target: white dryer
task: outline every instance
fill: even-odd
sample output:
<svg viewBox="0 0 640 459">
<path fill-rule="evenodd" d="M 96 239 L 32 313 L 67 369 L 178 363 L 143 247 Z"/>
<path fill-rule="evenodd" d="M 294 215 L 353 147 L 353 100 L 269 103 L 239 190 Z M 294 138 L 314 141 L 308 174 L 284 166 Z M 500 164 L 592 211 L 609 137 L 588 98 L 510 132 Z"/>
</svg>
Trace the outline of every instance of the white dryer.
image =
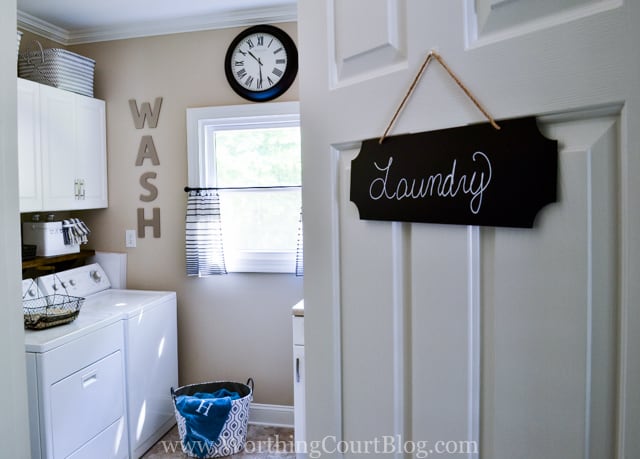
<svg viewBox="0 0 640 459">
<path fill-rule="evenodd" d="M 39 286 L 48 295 L 65 287 L 69 295 L 85 297 L 86 299 L 76 322 L 85 315 L 90 316 L 96 315 L 115 316 L 123 337 L 123 346 L 128 454 L 130 458 L 138 459 L 163 436 L 176 423 L 170 393 L 171 387 L 178 387 L 176 292 L 121 289 L 112 289 L 108 278 L 100 265 L 95 263 L 47 276 L 39 278 Z"/>
</svg>

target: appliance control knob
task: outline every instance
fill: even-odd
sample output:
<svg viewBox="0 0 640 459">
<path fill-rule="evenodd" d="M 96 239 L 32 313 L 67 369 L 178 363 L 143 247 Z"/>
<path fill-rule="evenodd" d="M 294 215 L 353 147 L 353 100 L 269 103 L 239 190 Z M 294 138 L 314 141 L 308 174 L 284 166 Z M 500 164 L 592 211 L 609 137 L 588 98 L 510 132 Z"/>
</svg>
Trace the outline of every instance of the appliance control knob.
<svg viewBox="0 0 640 459">
<path fill-rule="evenodd" d="M 29 292 L 27 292 L 30 297 L 35 297 L 35 292 L 33 288 L 32 288 L 27 291 Z"/>
<path fill-rule="evenodd" d="M 54 283 L 52 286 L 54 291 L 57 291 L 58 289 L 58 284 Z"/>
<path fill-rule="evenodd" d="M 96 270 L 97 271 L 92 271 L 90 272 L 90 276 L 93 280 L 93 281 L 97 283 L 101 282 L 101 274 Z"/>
<path fill-rule="evenodd" d="M 69 282 L 69 283 L 71 286 L 75 286 L 76 285 L 76 281 L 74 279 L 70 279 Z"/>
</svg>

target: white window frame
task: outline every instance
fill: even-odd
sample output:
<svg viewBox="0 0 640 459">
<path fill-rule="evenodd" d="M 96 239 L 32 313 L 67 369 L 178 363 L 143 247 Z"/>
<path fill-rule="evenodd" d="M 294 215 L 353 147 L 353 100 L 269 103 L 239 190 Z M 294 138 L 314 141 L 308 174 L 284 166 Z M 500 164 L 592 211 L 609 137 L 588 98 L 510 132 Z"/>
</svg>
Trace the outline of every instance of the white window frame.
<svg viewBox="0 0 640 459">
<path fill-rule="evenodd" d="M 212 145 L 212 137 L 216 130 L 233 129 L 245 129 L 249 126 L 256 128 L 264 128 L 300 126 L 299 102 L 268 103 L 213 107 L 188 108 L 186 112 L 187 122 L 188 186 L 192 188 L 216 188 L 216 161 L 207 155 L 207 144 Z M 295 258 L 296 254 L 294 249 L 293 253 L 285 252 L 248 252 L 241 258 L 236 266 L 228 266 L 229 272 L 252 272 L 295 273 Z"/>
</svg>

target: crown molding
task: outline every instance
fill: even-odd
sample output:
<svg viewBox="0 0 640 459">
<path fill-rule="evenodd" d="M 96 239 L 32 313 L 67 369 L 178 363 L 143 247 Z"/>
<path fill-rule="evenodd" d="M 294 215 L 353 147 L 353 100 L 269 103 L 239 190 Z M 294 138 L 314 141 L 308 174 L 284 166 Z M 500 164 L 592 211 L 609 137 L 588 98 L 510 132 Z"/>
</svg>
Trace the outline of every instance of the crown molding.
<svg viewBox="0 0 640 459">
<path fill-rule="evenodd" d="M 167 20 L 123 25 L 72 30 L 67 30 L 20 11 L 17 12 L 18 27 L 66 46 L 79 44 L 153 36 L 255 25 L 265 23 L 295 22 L 297 18 L 297 6 L 293 5 L 235 11 L 201 16 L 178 18 Z"/>
<path fill-rule="evenodd" d="M 18 10 L 17 13 L 17 26 L 22 29 L 33 33 L 61 44 L 67 45 L 70 38 L 69 31 L 33 16 Z"/>
</svg>

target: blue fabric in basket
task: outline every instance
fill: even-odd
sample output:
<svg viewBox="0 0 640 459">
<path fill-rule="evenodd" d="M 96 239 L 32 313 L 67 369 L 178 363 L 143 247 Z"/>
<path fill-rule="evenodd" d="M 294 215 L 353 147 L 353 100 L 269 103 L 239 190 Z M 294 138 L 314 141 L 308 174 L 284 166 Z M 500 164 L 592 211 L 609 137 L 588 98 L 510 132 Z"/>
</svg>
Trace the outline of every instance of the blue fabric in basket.
<svg viewBox="0 0 640 459">
<path fill-rule="evenodd" d="M 232 401 L 240 398 L 238 393 L 223 388 L 211 393 L 196 393 L 192 396 L 186 395 L 180 395 L 176 397 L 176 407 L 179 413 L 185 418 L 186 430 L 184 441 L 198 457 L 205 457 L 208 451 L 218 440 L 221 431 L 228 417 Z"/>
</svg>

